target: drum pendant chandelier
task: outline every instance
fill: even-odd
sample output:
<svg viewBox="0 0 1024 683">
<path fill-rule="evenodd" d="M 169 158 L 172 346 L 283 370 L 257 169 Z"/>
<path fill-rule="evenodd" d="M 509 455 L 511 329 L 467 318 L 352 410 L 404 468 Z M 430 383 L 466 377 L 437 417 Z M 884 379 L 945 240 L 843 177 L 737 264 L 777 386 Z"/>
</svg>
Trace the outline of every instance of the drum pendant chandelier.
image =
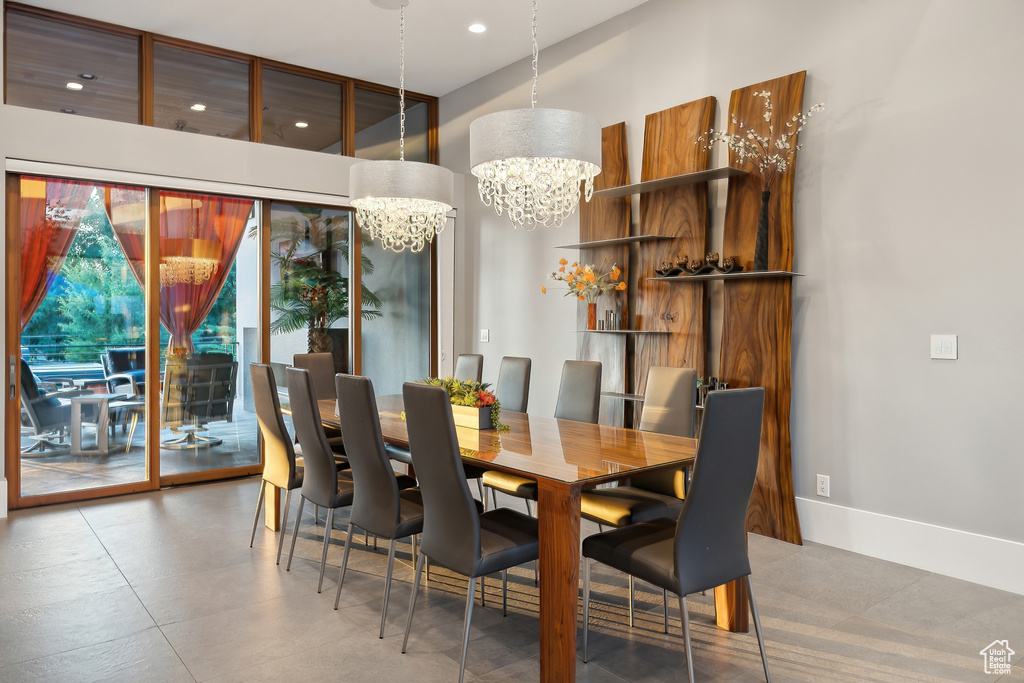
<svg viewBox="0 0 1024 683">
<path fill-rule="evenodd" d="M 358 225 L 369 232 L 371 239 L 378 239 L 383 248 L 399 252 L 408 249 L 413 252 L 420 252 L 445 227 L 448 211 L 452 210 L 454 177 L 451 171 L 438 165 L 404 160 L 405 111 L 404 88 L 404 9 L 409 0 L 398 0 L 388 3 L 374 0 L 374 5 L 400 9 L 400 84 L 399 91 L 400 121 L 399 160 L 376 160 L 357 163 L 350 168 L 349 197 L 354 208 Z"/>
<path fill-rule="evenodd" d="M 580 196 L 580 183 L 584 182 L 584 197 L 589 202 L 593 192 L 593 178 L 600 173 L 601 153 L 601 125 L 595 118 L 573 111 L 537 108 L 538 56 L 537 29 L 537 0 L 533 0 L 532 32 L 533 48 L 533 75 L 531 108 L 501 111 L 478 118 L 470 125 L 470 160 L 472 173 L 477 177 L 480 199 L 485 205 L 493 206 L 499 216 L 506 212 L 514 227 L 531 231 L 539 225 L 559 227 L 577 208 Z"/>
</svg>

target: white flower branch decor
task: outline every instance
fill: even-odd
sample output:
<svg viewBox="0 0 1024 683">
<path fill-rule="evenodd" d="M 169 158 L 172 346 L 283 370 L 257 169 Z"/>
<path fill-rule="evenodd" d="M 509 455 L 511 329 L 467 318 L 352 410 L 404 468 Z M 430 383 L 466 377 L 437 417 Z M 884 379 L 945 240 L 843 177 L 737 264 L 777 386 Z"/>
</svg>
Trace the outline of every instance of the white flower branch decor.
<svg viewBox="0 0 1024 683">
<path fill-rule="evenodd" d="M 758 224 L 753 267 L 754 272 L 767 270 L 768 238 L 768 206 L 771 189 L 777 177 L 788 172 L 796 153 L 802 146 L 797 140 L 800 133 L 813 115 L 824 110 L 824 103 L 815 104 L 805 113 L 797 113 L 785 122 L 785 129 L 777 133 L 772 122 L 773 109 L 770 91 L 753 92 L 753 98 L 763 98 L 764 111 L 762 117 L 767 126 L 767 134 L 761 134 L 765 125 L 748 126 L 733 114 L 730 119 L 739 132 L 731 133 L 712 129 L 697 139 L 697 143 L 705 142 L 704 150 L 709 150 L 715 143 L 724 143 L 741 162 L 753 161 L 756 165 L 762 188 L 762 204 Z"/>
</svg>

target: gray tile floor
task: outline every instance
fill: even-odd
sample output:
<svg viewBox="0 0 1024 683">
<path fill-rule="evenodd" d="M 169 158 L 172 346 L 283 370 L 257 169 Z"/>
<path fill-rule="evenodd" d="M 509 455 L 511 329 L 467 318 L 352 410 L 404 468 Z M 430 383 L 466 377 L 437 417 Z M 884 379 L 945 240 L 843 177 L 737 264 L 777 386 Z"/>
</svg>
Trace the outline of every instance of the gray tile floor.
<svg viewBox="0 0 1024 683">
<path fill-rule="evenodd" d="M 412 574 L 408 544 L 401 544 L 384 640 L 377 639 L 386 552 L 356 544 L 339 611 L 332 610 L 346 514 L 338 515 L 323 595 L 316 594 L 321 532 L 306 514 L 290 573 L 274 563 L 277 536 L 260 526 L 252 550 L 247 542 L 259 479 L 252 478 L 94 502 L 13 512 L 0 523 L 0 681 L 187 681 L 376 680 L 456 681 L 465 581 L 445 571 L 435 571 L 419 602 L 407 656 L 399 654 Z M 799 547 L 751 535 L 750 546 L 771 671 L 775 681 L 1024 681 L 1024 597 L 810 543 Z M 669 635 L 662 634 L 661 594 L 642 589 L 636 628 L 626 626 L 625 577 L 595 567 L 590 664 L 577 663 L 578 680 L 605 682 L 686 680 L 678 611 L 671 609 Z M 538 672 L 537 600 L 531 567 L 517 569 L 510 578 L 510 614 L 501 618 L 499 580 L 488 581 L 488 608 L 475 610 L 468 662 L 468 681 L 536 680 Z M 714 628 L 711 596 L 691 599 L 696 680 L 763 681 L 754 635 L 725 633 Z M 1017 654 L 1013 671 L 1002 678 L 984 674 L 980 650 L 995 639 L 1006 639 Z"/>
</svg>

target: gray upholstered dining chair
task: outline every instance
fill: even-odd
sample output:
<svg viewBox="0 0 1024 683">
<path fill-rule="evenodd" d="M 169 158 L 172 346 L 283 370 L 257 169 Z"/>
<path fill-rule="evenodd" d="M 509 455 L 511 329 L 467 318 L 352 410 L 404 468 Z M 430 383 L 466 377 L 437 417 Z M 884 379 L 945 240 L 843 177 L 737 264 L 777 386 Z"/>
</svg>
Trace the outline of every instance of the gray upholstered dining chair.
<svg viewBox="0 0 1024 683">
<path fill-rule="evenodd" d="M 761 626 L 751 580 L 751 571 L 746 542 L 746 513 L 757 470 L 764 399 L 764 388 L 749 388 L 709 393 L 706 401 L 691 485 L 678 520 L 664 518 L 635 524 L 587 537 L 583 542 L 584 572 L 584 662 L 588 661 L 591 559 L 633 575 L 679 596 L 689 680 L 693 682 L 694 676 L 686 595 L 745 578 L 766 680 L 770 680 Z"/>
<path fill-rule="evenodd" d="M 500 366 L 498 378 L 495 389 L 495 394 L 503 410 L 523 413 L 527 412 L 532 362 L 530 358 L 518 357 L 503 357 Z"/>
<path fill-rule="evenodd" d="M 469 576 L 459 682 L 464 679 L 467 648 L 477 577 L 501 571 L 503 579 L 503 608 L 507 602 L 507 568 L 538 559 L 539 548 L 537 520 L 506 508 L 479 514 L 463 474 L 459 447 L 447 393 L 443 388 L 406 382 L 403 389 L 411 451 L 420 483 L 424 507 L 424 524 L 402 650 L 406 653 L 420 578 L 425 558 L 438 565 Z"/>
<path fill-rule="evenodd" d="M 563 366 L 554 416 L 555 418 L 596 424 L 599 418 L 600 394 L 602 367 L 599 361 L 579 361 L 567 360 Z M 484 473 L 482 480 L 484 487 L 490 487 L 494 498 L 494 505 L 497 506 L 496 491 L 526 500 L 527 512 L 532 514 L 530 502 L 537 500 L 538 486 L 535 480 L 496 470 L 491 470 Z"/>
<path fill-rule="evenodd" d="M 293 354 L 293 366 L 310 371 L 316 401 L 333 400 L 337 398 L 335 383 L 335 368 L 333 354 L 325 352 L 319 353 Z M 328 443 L 333 451 L 341 456 L 345 453 L 341 432 L 328 428 L 324 428 Z"/>
<path fill-rule="evenodd" d="M 375 396 L 371 380 L 365 377 L 337 374 L 336 381 L 342 429 L 347 438 L 349 459 L 355 490 L 346 538 L 352 538 L 352 529 L 356 527 L 390 541 L 379 637 L 383 637 L 396 549 L 396 539 L 413 536 L 413 553 L 415 557 L 415 536 L 423 531 L 423 505 L 420 491 L 412 487 L 402 491 L 389 462 L 383 441 Z M 351 544 L 346 542 L 334 608 L 338 608 L 344 582 Z"/>
<path fill-rule="evenodd" d="M 321 592 L 335 509 L 351 505 L 354 492 L 354 485 L 349 474 L 338 471 L 333 454 L 325 436 L 310 374 L 306 369 L 286 368 L 286 377 L 294 427 L 302 448 L 304 463 L 304 474 L 299 505 L 286 570 L 290 569 L 304 504 L 307 500 L 319 507 L 324 507 L 328 510 L 325 528 L 319 579 L 317 593 Z"/>
<path fill-rule="evenodd" d="M 459 354 L 457 357 L 453 377 L 458 380 L 480 382 L 482 381 L 483 356 L 479 354 Z"/>
<path fill-rule="evenodd" d="M 250 373 L 256 414 L 260 432 L 264 443 L 264 467 L 250 541 L 252 547 L 264 499 L 267 484 L 286 490 L 277 555 L 279 565 L 286 533 L 291 494 L 293 490 L 301 487 L 303 483 L 303 468 L 297 465 L 296 452 L 283 419 L 275 378 L 271 366 L 264 364 L 250 363 Z"/>
<path fill-rule="evenodd" d="M 669 469 L 635 475 L 617 487 L 584 490 L 581 495 L 581 516 L 598 524 L 600 530 L 604 525 L 619 527 L 660 518 L 676 519 L 681 511 L 685 494 L 685 469 Z M 696 405 L 696 371 L 692 369 L 653 366 L 649 369 L 639 430 L 692 438 Z M 629 623 L 632 628 L 634 621 L 634 579 L 629 576 Z M 665 608 L 664 622 L 666 634 L 668 631 L 667 593 L 663 593 Z"/>
</svg>

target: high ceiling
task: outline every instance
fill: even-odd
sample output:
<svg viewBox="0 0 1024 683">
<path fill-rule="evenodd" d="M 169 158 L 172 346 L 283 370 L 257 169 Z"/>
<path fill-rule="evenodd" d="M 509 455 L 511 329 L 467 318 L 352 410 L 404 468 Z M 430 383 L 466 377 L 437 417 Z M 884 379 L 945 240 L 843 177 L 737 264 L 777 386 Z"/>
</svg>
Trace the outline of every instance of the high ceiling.
<svg viewBox="0 0 1024 683">
<path fill-rule="evenodd" d="M 25 0 L 27 4 L 264 57 L 270 59 L 393 86 L 398 86 L 398 11 L 378 8 L 368 0 L 163 0 Z M 530 28 L 531 0 L 411 0 L 406 9 L 406 88 L 438 97 L 531 54 Z M 539 0 L 538 39 L 542 49 L 639 5 L 646 0 Z M 470 24 L 479 22 L 488 28 L 478 35 L 467 30 Z M 377 0 L 379 4 L 397 5 L 397 0 Z"/>
</svg>

